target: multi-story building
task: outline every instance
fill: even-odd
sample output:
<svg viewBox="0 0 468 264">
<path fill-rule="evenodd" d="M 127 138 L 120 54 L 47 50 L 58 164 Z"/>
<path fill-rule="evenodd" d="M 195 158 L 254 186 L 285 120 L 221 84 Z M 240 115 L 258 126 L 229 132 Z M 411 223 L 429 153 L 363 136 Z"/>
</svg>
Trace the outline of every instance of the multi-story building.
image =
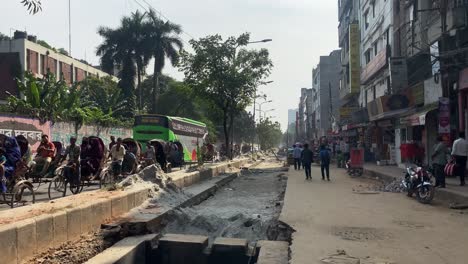
<svg viewBox="0 0 468 264">
<path fill-rule="evenodd" d="M 316 137 L 320 137 L 328 135 L 334 130 L 335 126 L 339 121 L 339 114 L 341 105 L 339 96 L 340 92 L 339 88 L 341 76 L 341 50 L 336 50 L 331 52 L 328 56 L 320 56 L 320 60 L 318 65 L 312 72 L 313 78 L 312 99 L 311 108 L 314 114 L 311 119 L 315 121 L 315 125 Z"/>
<path fill-rule="evenodd" d="M 424 150 L 420 153 L 426 153 L 418 158 L 424 162 L 430 163 L 432 147 L 436 141 L 436 137 L 440 135 L 449 143 L 455 139 L 458 131 L 468 131 L 466 123 L 468 94 L 468 1 L 446 0 L 415 0 L 404 3 L 397 3 L 398 10 L 395 14 L 395 25 L 399 25 L 394 35 L 399 37 L 395 52 L 397 56 L 406 57 L 407 87 L 402 93 L 412 96 L 412 103 L 410 110 L 396 120 L 398 125 L 395 131 L 396 146 L 417 145 Z M 409 157 L 401 157 L 401 153 L 397 153 L 397 162 L 404 163 Z"/>
<path fill-rule="evenodd" d="M 45 47 L 36 43 L 36 37 L 28 36 L 26 32 L 15 31 L 13 39 L 0 41 L 0 100 L 5 100 L 8 96 L 7 92 L 13 95 L 19 95 L 16 83 L 15 78 L 21 76 L 21 72 L 28 71 L 38 77 L 42 77 L 47 73 L 53 73 L 57 78 L 57 80 L 62 79 L 69 84 L 83 80 L 88 76 L 95 76 L 102 77 L 110 75 L 84 62 L 60 53 L 54 50 Z"/>
<path fill-rule="evenodd" d="M 296 122 L 296 115 L 298 111 L 298 109 L 288 109 L 288 125 L 293 124 L 297 123 Z"/>
<path fill-rule="evenodd" d="M 301 88 L 301 95 L 299 99 L 298 110 L 298 114 L 297 129 L 296 133 L 297 135 L 297 139 L 301 141 L 305 141 L 307 139 L 306 128 L 306 106 L 307 92 L 307 88 Z"/>
<path fill-rule="evenodd" d="M 338 0 L 338 12 L 339 24 L 338 28 L 339 46 L 341 49 L 341 58 L 342 72 L 340 82 L 340 97 L 341 101 L 340 114 L 340 122 L 342 126 L 361 121 L 352 118 L 352 114 L 357 112 L 359 105 L 358 99 L 360 91 L 360 76 L 361 72 L 360 59 L 360 41 L 359 18 L 359 0 Z"/>
</svg>

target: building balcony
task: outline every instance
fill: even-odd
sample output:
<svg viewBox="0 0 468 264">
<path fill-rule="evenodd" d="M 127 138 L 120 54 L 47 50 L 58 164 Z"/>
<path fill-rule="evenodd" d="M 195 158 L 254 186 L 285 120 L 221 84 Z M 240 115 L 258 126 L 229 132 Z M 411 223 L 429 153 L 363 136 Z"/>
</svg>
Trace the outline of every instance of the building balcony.
<svg viewBox="0 0 468 264">
<path fill-rule="evenodd" d="M 360 79 L 362 84 L 366 84 L 386 66 L 387 66 L 387 60 L 390 53 L 387 50 L 389 49 L 385 49 L 381 51 L 374 57 L 372 59 L 367 65 L 362 68 Z"/>
</svg>

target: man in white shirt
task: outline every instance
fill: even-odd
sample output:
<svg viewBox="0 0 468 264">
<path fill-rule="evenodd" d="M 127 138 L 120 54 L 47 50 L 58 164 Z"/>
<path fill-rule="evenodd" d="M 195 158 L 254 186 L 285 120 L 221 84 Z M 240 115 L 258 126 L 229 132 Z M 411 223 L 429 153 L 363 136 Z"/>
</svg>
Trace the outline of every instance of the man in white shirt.
<svg viewBox="0 0 468 264">
<path fill-rule="evenodd" d="M 455 158 L 457 166 L 457 173 L 460 177 L 460 186 L 464 186 L 465 184 L 465 175 L 467 162 L 468 150 L 468 143 L 465 139 L 465 132 L 460 132 L 459 137 L 453 144 L 453 146 L 451 155 Z"/>
<path fill-rule="evenodd" d="M 112 146 L 112 148 L 110 151 L 110 156 L 112 159 L 112 169 L 114 173 L 114 176 L 117 176 L 121 174 L 122 165 L 123 159 L 124 159 L 126 150 L 122 144 L 122 139 L 118 138 L 116 144 Z"/>
</svg>

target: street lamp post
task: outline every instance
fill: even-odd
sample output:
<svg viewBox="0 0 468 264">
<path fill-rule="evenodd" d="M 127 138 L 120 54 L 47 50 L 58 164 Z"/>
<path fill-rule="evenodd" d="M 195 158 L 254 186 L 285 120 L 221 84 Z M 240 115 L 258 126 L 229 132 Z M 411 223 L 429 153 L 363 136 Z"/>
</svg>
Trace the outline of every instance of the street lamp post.
<svg viewBox="0 0 468 264">
<path fill-rule="evenodd" d="M 253 41 L 247 42 L 247 44 L 246 45 L 258 43 L 265 43 L 270 42 L 273 40 L 271 39 L 264 39 L 262 40 L 257 41 Z M 230 150 L 233 154 L 233 150 L 234 132 L 234 127 L 232 124 L 231 128 L 231 145 Z M 235 47 L 235 48 L 232 61 L 235 63 L 237 55 L 237 49 L 239 46 Z M 255 110 L 254 112 L 254 123 L 255 121 Z M 231 120 L 232 123 L 233 125 L 235 121 Z M 231 153 L 231 160 L 233 157 L 233 156 Z M 233 115 L 231 115 L 232 118 L 230 119 L 233 119 Z M 255 109 L 255 103 L 254 105 L 254 111 Z M 256 90 L 255 93 L 256 95 Z M 267 83 L 269 83 L 268 81 Z"/>
</svg>

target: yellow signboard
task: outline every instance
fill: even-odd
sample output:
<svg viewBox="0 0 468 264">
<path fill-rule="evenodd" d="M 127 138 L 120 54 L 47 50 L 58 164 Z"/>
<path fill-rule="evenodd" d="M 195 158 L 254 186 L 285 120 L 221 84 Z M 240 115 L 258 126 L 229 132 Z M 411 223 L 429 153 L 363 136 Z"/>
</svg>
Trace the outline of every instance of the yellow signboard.
<svg viewBox="0 0 468 264">
<path fill-rule="evenodd" d="M 350 89 L 350 93 L 354 94 L 360 92 L 360 77 L 361 73 L 360 64 L 360 41 L 359 26 L 356 22 L 349 25 L 349 59 Z"/>
<path fill-rule="evenodd" d="M 353 112 L 355 112 L 359 110 L 359 108 L 357 107 L 341 107 L 340 110 L 340 119 L 347 119 L 351 118 Z"/>
</svg>

